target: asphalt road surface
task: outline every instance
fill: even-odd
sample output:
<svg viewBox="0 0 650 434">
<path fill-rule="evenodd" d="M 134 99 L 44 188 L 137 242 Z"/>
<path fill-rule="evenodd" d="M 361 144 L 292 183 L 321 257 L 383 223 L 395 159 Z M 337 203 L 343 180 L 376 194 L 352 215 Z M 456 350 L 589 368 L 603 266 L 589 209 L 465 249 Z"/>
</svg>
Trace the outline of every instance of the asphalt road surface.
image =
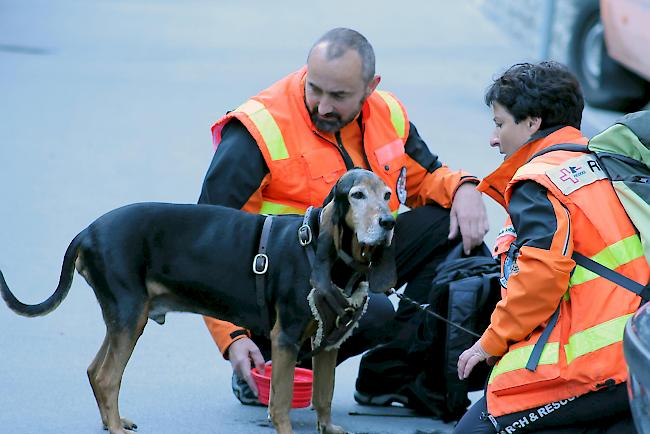
<svg viewBox="0 0 650 434">
<path fill-rule="evenodd" d="M 289 2 L 242 2 L 126 0 L 104 1 L 1 0 L 0 9 L 0 267 L 13 291 L 26 303 L 41 303 L 56 287 L 65 248 L 76 233 L 104 212 L 127 203 L 148 201 L 195 203 L 212 154 L 210 127 L 217 118 L 269 84 L 301 66 L 313 41 L 328 29 L 339 26 L 352 27 L 364 33 L 375 47 L 382 88 L 392 90 L 403 100 L 414 123 L 431 148 L 450 166 L 486 176 L 501 159 L 488 145 L 491 117 L 481 95 L 494 75 L 516 61 L 533 60 L 535 55 L 511 40 L 483 15 L 476 1 L 383 3 L 367 1 Z M 0 305 L 0 434 L 103 433 L 100 420 L 85 371 L 102 342 L 104 330 L 101 314 L 90 288 L 77 275 L 66 301 L 49 316 L 33 319 L 19 317 Z M 222 359 L 198 315 L 170 314 L 164 327 L 150 321 L 125 372 L 120 400 L 122 415 L 134 419 L 144 434 L 273 433 L 263 408 L 241 406 L 230 393 L 230 365 Z M 357 357 L 338 367 L 333 411 L 335 421 L 355 433 L 415 434 L 417 430 L 449 432 L 451 427 L 430 419 L 410 417 L 400 408 L 390 410 L 394 416 L 352 415 L 376 410 L 358 406 L 352 398 L 358 361 Z M 296 433 L 315 432 L 315 413 L 308 408 L 291 412 Z M 504 216 L 495 205 L 490 204 L 491 241 Z"/>
</svg>

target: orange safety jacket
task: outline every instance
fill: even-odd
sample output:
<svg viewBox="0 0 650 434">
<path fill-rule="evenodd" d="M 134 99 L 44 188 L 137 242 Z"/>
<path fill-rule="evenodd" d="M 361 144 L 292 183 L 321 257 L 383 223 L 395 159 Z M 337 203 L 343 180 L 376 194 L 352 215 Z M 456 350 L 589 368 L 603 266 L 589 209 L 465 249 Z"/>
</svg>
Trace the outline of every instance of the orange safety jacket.
<svg viewBox="0 0 650 434">
<path fill-rule="evenodd" d="M 243 124 L 255 140 L 269 169 L 261 187 L 261 199 L 249 200 L 242 209 L 250 212 L 266 214 L 303 214 L 309 206 L 320 206 L 338 179 L 347 169 L 337 145 L 316 129 L 305 105 L 304 84 L 307 68 L 303 67 L 264 90 L 218 120 L 212 128 L 214 146 L 218 148 L 223 126 L 235 117 Z M 463 183 L 477 179 L 461 171 L 451 171 L 445 164 L 430 173 L 404 151 L 410 127 L 407 113 L 400 101 L 389 92 L 375 91 L 366 100 L 361 110 L 361 130 L 363 151 L 368 168 L 381 177 L 393 191 L 389 205 L 396 215 L 401 200 L 410 208 L 434 202 L 449 209 L 456 189 Z M 234 340 L 245 336 L 240 326 L 206 317 L 205 322 L 223 354 Z"/>
<path fill-rule="evenodd" d="M 600 166 L 591 155 L 565 151 L 553 151 L 530 158 L 551 145 L 563 143 L 586 144 L 587 140 L 574 127 L 564 127 L 541 139 L 533 140 L 522 147 L 477 187 L 507 208 L 515 186 L 522 181 L 533 181 L 546 188 L 548 198 L 554 205 L 558 228 L 549 251 L 517 242 L 516 228 L 511 227 L 510 218 L 497 238 L 495 253 L 502 258 L 502 299 L 497 305 L 491 319 L 491 324 L 480 339 L 482 347 L 489 353 L 501 357 L 490 375 L 486 395 L 488 410 L 493 416 L 501 416 L 570 398 L 626 381 L 627 371 L 622 348 L 624 325 L 639 306 L 640 298 L 628 290 L 575 264 L 571 257 L 574 250 L 644 285 L 650 278 L 650 267 L 645 259 L 639 237 Z M 559 313 L 534 371 L 526 369 L 531 353 L 557 308 Z"/>
</svg>

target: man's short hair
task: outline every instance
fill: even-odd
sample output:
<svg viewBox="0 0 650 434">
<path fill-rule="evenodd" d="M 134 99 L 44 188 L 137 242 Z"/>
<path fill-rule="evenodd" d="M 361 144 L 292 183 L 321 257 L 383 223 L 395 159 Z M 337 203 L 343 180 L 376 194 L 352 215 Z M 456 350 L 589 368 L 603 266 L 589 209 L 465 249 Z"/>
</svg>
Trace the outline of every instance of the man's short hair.
<svg viewBox="0 0 650 434">
<path fill-rule="evenodd" d="M 369 83 L 375 75 L 375 56 L 374 51 L 371 45 L 365 37 L 357 31 L 347 28 L 335 28 L 328 31 L 315 42 L 311 49 L 322 43 L 327 43 L 325 55 L 328 60 L 339 58 L 350 49 L 354 49 L 359 54 L 362 64 L 362 74 L 364 82 Z"/>
<path fill-rule="evenodd" d="M 580 128 L 584 103 L 581 87 L 576 77 L 569 71 L 567 67 L 557 62 L 545 61 L 537 64 L 523 63 L 514 65 L 507 70 L 491 84 L 485 95 L 485 103 L 489 106 L 496 102 L 505 107 L 517 123 L 529 117 L 538 117 L 542 120 L 540 129 L 566 125 Z"/>
</svg>

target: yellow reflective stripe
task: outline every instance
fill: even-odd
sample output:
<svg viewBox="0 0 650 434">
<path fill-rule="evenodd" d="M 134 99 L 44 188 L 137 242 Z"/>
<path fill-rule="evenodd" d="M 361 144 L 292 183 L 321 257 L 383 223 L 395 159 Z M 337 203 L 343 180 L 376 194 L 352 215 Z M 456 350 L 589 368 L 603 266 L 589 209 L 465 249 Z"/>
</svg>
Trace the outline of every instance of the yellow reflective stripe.
<svg viewBox="0 0 650 434">
<path fill-rule="evenodd" d="M 577 358 L 585 354 L 596 351 L 609 345 L 622 341 L 626 322 L 634 314 L 627 314 L 576 333 L 569 338 L 569 342 L 564 347 L 567 358 L 567 365 Z"/>
<path fill-rule="evenodd" d="M 268 110 L 258 101 L 251 99 L 244 103 L 235 110 L 247 114 L 251 120 L 255 125 L 260 133 L 273 160 L 287 159 L 289 155 L 279 127 Z"/>
<path fill-rule="evenodd" d="M 492 383 L 495 377 L 501 374 L 519 369 L 524 369 L 534 348 L 534 344 L 529 346 L 521 347 L 506 353 L 492 371 L 489 379 L 488 384 Z M 559 360 L 559 342 L 552 342 L 545 345 L 539 361 L 539 365 L 557 364 Z"/>
<path fill-rule="evenodd" d="M 306 208 L 305 209 L 294 207 L 288 205 L 267 201 L 263 201 L 259 214 L 271 214 L 275 215 L 288 214 L 298 214 L 302 215 L 305 214 Z"/>
<path fill-rule="evenodd" d="M 406 118 L 404 113 L 399 103 L 393 96 L 388 93 L 384 91 L 376 91 L 379 96 L 383 99 L 388 106 L 390 111 L 391 121 L 396 131 L 398 136 L 403 139 L 406 135 Z"/>
<path fill-rule="evenodd" d="M 635 234 L 611 245 L 592 257 L 591 259 L 610 269 L 614 270 L 620 266 L 645 255 L 639 237 Z M 576 267 L 570 279 L 569 285 L 574 286 L 600 277 L 599 275 L 581 266 Z"/>
<path fill-rule="evenodd" d="M 278 203 L 267 201 L 263 201 L 261 208 L 258 213 L 261 214 L 271 214 L 275 215 L 290 214 L 295 214 L 304 215 L 306 211 L 306 208 L 304 209 Z M 393 211 L 392 214 L 397 219 L 398 211 Z"/>
</svg>

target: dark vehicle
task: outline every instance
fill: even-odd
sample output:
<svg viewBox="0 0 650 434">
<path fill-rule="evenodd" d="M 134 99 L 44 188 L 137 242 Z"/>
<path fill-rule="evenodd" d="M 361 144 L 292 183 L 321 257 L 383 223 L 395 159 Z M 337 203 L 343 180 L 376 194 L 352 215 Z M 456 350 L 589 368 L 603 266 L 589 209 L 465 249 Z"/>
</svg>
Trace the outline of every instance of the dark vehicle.
<svg viewBox="0 0 650 434">
<path fill-rule="evenodd" d="M 633 415 L 638 434 L 650 434 L 650 303 L 647 303 L 637 311 L 630 321 L 626 325 L 624 337 L 624 351 L 629 370 L 628 391 Z"/>
<path fill-rule="evenodd" d="M 568 65 L 577 75 L 583 87 L 585 98 L 589 104 L 595 107 L 625 111 L 634 111 L 642 107 L 650 98 L 650 10 L 650 0 L 574 0 L 577 11 L 570 34 Z"/>
</svg>

